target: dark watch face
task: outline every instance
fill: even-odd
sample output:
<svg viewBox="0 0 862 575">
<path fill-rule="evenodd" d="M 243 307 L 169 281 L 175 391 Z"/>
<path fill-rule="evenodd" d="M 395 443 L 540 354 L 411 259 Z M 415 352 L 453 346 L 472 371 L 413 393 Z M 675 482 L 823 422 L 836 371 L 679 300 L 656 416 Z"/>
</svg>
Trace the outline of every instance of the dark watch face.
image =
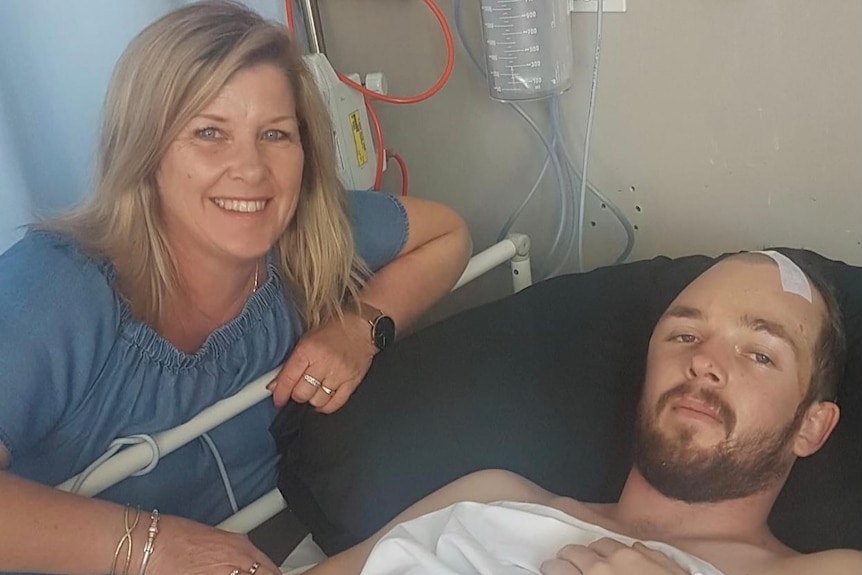
<svg viewBox="0 0 862 575">
<path fill-rule="evenodd" d="M 373 332 L 374 345 L 381 351 L 394 342 L 395 336 L 395 325 L 393 320 L 387 316 L 381 316 L 375 321 Z"/>
</svg>

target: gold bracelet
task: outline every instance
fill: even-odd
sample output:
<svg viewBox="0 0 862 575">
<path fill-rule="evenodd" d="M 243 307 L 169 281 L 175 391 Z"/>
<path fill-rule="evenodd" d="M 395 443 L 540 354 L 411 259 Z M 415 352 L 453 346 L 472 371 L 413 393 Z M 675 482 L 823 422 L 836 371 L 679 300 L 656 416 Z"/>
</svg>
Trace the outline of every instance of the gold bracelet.
<svg viewBox="0 0 862 575">
<path fill-rule="evenodd" d="M 159 532 L 158 526 L 160 515 L 157 509 L 154 509 L 151 515 L 151 523 L 148 529 L 148 538 L 144 547 L 142 561 L 139 571 L 139 575 L 145 575 L 149 560 L 154 550 L 154 542 Z"/>
<path fill-rule="evenodd" d="M 111 567 L 110 575 L 118 575 L 116 569 L 121 550 L 127 544 L 126 555 L 126 559 L 123 571 L 123 575 L 127 575 L 131 559 L 132 549 L 132 533 L 139 521 L 140 515 L 140 510 L 136 508 L 136 514 L 131 526 L 129 522 L 129 512 L 130 508 L 127 504 L 124 511 L 124 521 L 125 533 L 118 543 L 114 555 Z"/>
</svg>

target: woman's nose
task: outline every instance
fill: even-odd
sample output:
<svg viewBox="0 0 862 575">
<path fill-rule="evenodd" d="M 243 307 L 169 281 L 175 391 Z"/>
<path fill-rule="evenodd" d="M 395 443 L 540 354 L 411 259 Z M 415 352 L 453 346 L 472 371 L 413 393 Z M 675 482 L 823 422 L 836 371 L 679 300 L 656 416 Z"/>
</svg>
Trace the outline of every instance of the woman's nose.
<svg viewBox="0 0 862 575">
<path fill-rule="evenodd" d="M 246 141 L 244 140 L 238 140 L 234 144 L 231 172 L 233 178 L 242 180 L 249 184 L 257 184 L 262 180 L 266 169 L 257 140 Z"/>
</svg>

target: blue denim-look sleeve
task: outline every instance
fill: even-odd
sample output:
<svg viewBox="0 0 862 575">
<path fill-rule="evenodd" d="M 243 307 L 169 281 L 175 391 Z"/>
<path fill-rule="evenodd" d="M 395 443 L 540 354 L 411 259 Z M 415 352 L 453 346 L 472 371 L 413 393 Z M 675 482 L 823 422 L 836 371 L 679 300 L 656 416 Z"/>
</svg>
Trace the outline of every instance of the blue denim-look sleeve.
<svg viewBox="0 0 862 575">
<path fill-rule="evenodd" d="M 409 230 L 408 218 L 404 206 L 394 197 L 383 192 L 351 191 L 347 193 L 349 198 L 349 214 L 357 251 L 372 271 L 376 271 L 391 261 L 400 253 L 407 241 Z"/>
<path fill-rule="evenodd" d="M 14 470 L 15 458 L 35 446 L 87 392 L 95 379 L 116 337 L 117 315 L 112 291 L 97 264 L 86 258 L 72 245 L 56 236 L 40 232 L 30 232 L 0 257 L 0 393 L 0 440 L 10 455 Z"/>
</svg>

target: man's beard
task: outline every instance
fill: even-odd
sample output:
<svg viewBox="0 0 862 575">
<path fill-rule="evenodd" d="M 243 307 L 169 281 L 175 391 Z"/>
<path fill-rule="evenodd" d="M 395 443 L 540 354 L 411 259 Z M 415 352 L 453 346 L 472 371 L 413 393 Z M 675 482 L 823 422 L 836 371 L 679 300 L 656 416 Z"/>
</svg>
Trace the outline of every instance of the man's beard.
<svg viewBox="0 0 862 575">
<path fill-rule="evenodd" d="M 726 438 L 735 426 L 735 416 L 729 406 L 712 390 L 703 389 L 696 393 L 693 384 L 684 383 L 664 393 L 659 399 L 652 413 L 642 400 L 639 407 L 635 438 L 634 464 L 646 481 L 666 497 L 692 503 L 712 503 L 746 497 L 760 492 L 780 481 L 792 466 L 794 458 L 789 446 L 801 424 L 805 411 L 801 405 L 792 420 L 783 428 L 744 435 L 733 439 L 726 439 L 713 447 L 701 448 L 693 443 L 694 429 L 684 429 L 674 438 L 667 437 L 657 426 L 658 417 L 672 399 L 684 396 L 694 396 L 716 410 L 724 424 Z"/>
</svg>

